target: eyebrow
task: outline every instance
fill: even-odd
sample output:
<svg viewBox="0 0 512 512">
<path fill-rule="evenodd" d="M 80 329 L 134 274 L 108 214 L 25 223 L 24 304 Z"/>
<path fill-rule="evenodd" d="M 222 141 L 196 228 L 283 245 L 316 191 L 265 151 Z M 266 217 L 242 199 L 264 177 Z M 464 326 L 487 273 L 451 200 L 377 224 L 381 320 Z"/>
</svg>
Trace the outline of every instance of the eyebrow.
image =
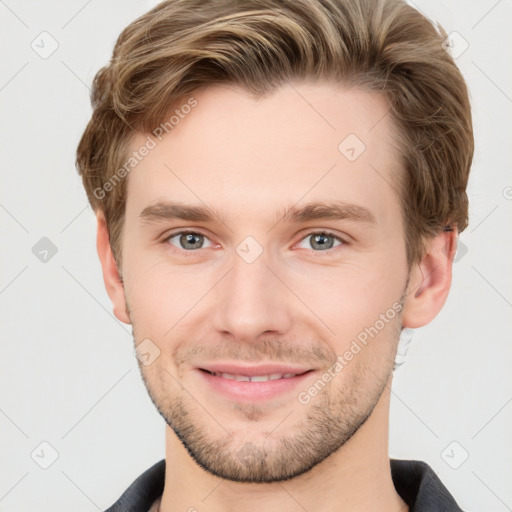
<svg viewBox="0 0 512 512">
<path fill-rule="evenodd" d="M 295 223 L 302 223 L 313 220 L 348 220 L 376 224 L 376 218 L 370 210 L 362 206 L 339 201 L 312 202 L 300 207 L 293 205 L 276 212 L 275 224 L 284 221 Z M 142 223 L 150 223 L 178 219 L 188 221 L 212 223 L 223 219 L 219 212 L 206 206 L 196 205 L 191 205 L 175 201 L 160 201 L 143 209 L 139 216 Z"/>
</svg>

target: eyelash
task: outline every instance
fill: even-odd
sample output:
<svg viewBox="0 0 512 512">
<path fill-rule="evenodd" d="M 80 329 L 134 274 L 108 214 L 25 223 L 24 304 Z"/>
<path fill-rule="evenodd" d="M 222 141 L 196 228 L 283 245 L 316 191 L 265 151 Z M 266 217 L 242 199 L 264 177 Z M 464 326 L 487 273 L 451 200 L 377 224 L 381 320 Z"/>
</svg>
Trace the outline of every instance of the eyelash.
<svg viewBox="0 0 512 512">
<path fill-rule="evenodd" d="M 198 252 L 201 249 L 191 250 L 180 249 L 173 246 L 169 243 L 169 240 L 179 235 L 188 234 L 200 235 L 208 239 L 208 237 L 199 231 L 187 230 L 183 230 L 174 232 L 166 236 L 163 242 L 172 248 L 172 249 L 181 253 L 185 253 L 187 257 L 191 256 Z M 330 253 L 337 248 L 341 247 L 348 244 L 347 240 L 327 230 L 323 230 L 321 231 L 314 231 L 307 233 L 300 239 L 298 243 L 309 237 L 316 235 L 322 235 L 329 236 L 333 238 L 341 243 L 341 245 L 336 247 L 331 248 L 324 251 L 315 251 L 311 249 L 312 252 L 317 253 L 321 253 L 323 252 Z"/>
</svg>

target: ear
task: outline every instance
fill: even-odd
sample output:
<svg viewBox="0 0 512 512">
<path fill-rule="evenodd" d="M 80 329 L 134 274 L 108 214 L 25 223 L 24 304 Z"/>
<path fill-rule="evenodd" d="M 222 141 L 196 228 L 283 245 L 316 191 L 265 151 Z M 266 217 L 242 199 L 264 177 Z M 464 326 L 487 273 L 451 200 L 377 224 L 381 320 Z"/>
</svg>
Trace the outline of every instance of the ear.
<svg viewBox="0 0 512 512">
<path fill-rule="evenodd" d="M 127 310 L 124 289 L 124 284 L 119 274 L 118 267 L 111 249 L 107 225 L 104 217 L 102 213 L 98 213 L 97 218 L 97 251 L 101 263 L 104 281 L 107 292 L 112 302 L 114 315 L 121 321 L 127 324 L 132 324 Z"/>
<path fill-rule="evenodd" d="M 432 321 L 442 308 L 446 301 L 451 284 L 453 260 L 455 256 L 457 245 L 457 229 L 450 231 L 444 231 L 428 241 L 425 254 L 420 262 L 411 269 L 408 288 L 402 315 L 403 327 L 412 328 L 417 328 L 425 325 Z"/>
</svg>

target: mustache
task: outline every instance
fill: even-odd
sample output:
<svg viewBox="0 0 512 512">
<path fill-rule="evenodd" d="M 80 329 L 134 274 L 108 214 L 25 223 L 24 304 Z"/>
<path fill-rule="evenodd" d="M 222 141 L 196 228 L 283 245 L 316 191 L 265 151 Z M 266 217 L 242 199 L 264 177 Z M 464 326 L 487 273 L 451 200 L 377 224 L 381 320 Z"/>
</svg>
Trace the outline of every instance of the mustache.
<svg viewBox="0 0 512 512">
<path fill-rule="evenodd" d="M 229 359 L 234 361 L 255 362 L 266 361 L 291 363 L 299 365 L 326 365 L 333 364 L 337 359 L 336 353 L 325 343 L 318 343 L 307 345 L 279 340 L 268 340 L 256 341 L 249 344 L 224 340 L 217 344 L 179 343 L 173 351 L 173 358 L 178 366 L 195 359 L 199 359 L 211 362 Z"/>
</svg>

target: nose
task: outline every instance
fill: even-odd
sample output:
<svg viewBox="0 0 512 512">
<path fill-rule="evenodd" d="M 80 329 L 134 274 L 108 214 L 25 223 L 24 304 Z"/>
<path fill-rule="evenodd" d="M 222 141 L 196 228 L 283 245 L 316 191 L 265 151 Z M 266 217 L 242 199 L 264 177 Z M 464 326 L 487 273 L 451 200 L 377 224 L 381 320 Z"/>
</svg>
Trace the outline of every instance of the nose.
<svg viewBox="0 0 512 512">
<path fill-rule="evenodd" d="M 237 254 L 234 255 L 231 270 L 215 289 L 215 311 L 213 317 L 213 327 L 224 336 L 229 335 L 235 340 L 242 342 L 257 342 L 261 335 L 282 335 L 289 331 L 292 324 L 291 303 L 291 293 L 279 277 L 279 273 L 275 268 L 271 268 L 264 252 L 254 261 L 249 263 Z"/>
</svg>

